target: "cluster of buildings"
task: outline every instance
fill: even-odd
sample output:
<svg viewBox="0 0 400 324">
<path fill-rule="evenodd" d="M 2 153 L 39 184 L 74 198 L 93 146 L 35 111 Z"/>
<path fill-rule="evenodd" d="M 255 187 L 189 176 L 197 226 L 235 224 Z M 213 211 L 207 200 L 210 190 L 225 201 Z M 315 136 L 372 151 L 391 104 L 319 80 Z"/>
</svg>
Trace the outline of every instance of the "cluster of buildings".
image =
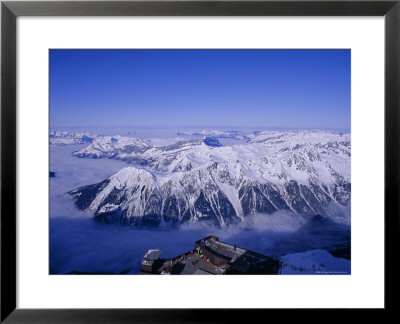
<svg viewBox="0 0 400 324">
<path fill-rule="evenodd" d="M 279 261 L 267 256 L 229 244 L 219 241 L 217 236 L 209 236 L 195 242 L 194 249 L 176 257 L 168 259 L 161 259 L 162 249 L 151 249 L 147 250 L 143 257 L 140 274 L 182 275 L 213 274 L 279 274 L 281 266 Z"/>
</svg>

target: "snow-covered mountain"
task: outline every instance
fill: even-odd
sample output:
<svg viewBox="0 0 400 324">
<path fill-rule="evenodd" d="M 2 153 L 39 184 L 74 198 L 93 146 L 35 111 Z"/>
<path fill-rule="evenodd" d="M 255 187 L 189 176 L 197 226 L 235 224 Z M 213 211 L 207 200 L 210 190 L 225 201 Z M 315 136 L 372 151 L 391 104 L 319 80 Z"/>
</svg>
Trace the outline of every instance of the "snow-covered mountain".
<svg viewBox="0 0 400 324">
<path fill-rule="evenodd" d="M 282 265 L 281 274 L 350 274 L 350 261 L 343 258 L 335 257 L 325 250 L 318 249 L 299 253 L 287 254 L 281 257 L 280 261 Z"/>
<path fill-rule="evenodd" d="M 147 150 L 152 147 L 145 141 L 130 137 L 125 137 L 116 135 L 114 136 L 98 136 L 94 138 L 92 142 L 89 146 L 78 151 L 73 153 L 75 156 L 83 158 L 114 158 L 124 160 L 128 160 L 131 162 L 141 162 L 141 154 Z"/>
<path fill-rule="evenodd" d="M 182 150 L 192 149 L 204 143 L 208 146 L 213 147 L 221 146 L 217 138 L 209 137 L 204 137 L 201 139 L 196 139 L 182 140 L 168 146 L 156 147 L 152 146 L 146 141 L 130 137 L 124 137 L 118 135 L 114 136 L 100 136 L 93 140 L 92 144 L 80 150 L 73 153 L 75 157 L 86 158 L 113 158 L 135 163 L 141 160 L 141 164 L 150 165 L 154 162 L 154 154 L 158 155 L 158 157 L 164 156 L 169 160 L 175 152 Z"/>
<path fill-rule="evenodd" d="M 59 145 L 57 146 L 69 145 L 80 144 L 91 143 L 96 136 L 90 133 L 86 132 L 77 132 L 57 131 L 50 131 L 49 136 L 50 145 Z"/>
<path fill-rule="evenodd" d="M 246 139 L 247 141 L 248 137 L 247 136 L 239 133 L 238 131 L 234 130 L 206 130 L 202 130 L 182 131 L 177 133 L 176 135 L 181 136 L 204 136 L 218 138 L 228 138 L 241 140 Z"/>
<path fill-rule="evenodd" d="M 79 188 L 71 192 L 79 208 L 94 212 L 96 219 L 106 222 L 128 224 L 140 224 L 157 226 L 164 222 L 175 224 L 204 221 L 217 225 L 226 225 L 243 221 L 246 216 L 257 213 L 270 214 L 278 210 L 286 210 L 303 215 L 330 215 L 328 211 L 331 206 L 338 208 L 350 206 L 351 186 L 350 171 L 351 149 L 350 134 L 342 134 L 320 131 L 308 131 L 290 132 L 268 131 L 248 135 L 248 142 L 239 145 L 221 146 L 217 139 L 208 137 L 178 142 L 172 145 L 160 147 L 151 146 L 142 140 L 116 136 L 97 138 L 87 147 L 73 154 L 79 157 L 104 158 L 114 158 L 132 162 L 132 166 L 124 168 L 100 183 Z"/>
</svg>

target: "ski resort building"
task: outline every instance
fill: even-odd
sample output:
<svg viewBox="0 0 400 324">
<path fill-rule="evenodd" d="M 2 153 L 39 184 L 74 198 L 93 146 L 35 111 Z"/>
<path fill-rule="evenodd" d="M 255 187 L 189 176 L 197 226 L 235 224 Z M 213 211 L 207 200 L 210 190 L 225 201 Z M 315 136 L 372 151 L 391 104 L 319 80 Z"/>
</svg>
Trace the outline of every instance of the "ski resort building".
<svg viewBox="0 0 400 324">
<path fill-rule="evenodd" d="M 151 249 L 147 250 L 143 257 L 141 269 L 141 274 L 161 274 L 165 275 L 186 274 L 190 275 L 197 274 L 278 274 L 280 270 L 280 265 L 279 261 L 267 256 L 229 244 L 219 241 L 217 236 L 209 236 L 195 242 L 194 249 L 171 259 L 160 259 L 162 250 L 158 249 Z"/>
</svg>

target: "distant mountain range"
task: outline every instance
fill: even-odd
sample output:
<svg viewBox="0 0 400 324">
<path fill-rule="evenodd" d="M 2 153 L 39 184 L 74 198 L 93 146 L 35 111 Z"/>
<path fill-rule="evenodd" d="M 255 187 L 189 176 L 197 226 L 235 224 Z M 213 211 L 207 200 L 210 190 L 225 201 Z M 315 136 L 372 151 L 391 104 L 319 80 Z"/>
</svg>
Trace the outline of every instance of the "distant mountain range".
<svg viewBox="0 0 400 324">
<path fill-rule="evenodd" d="M 351 200 L 351 146 L 350 135 L 324 131 L 304 131 L 294 132 L 266 131 L 241 136 L 242 144 L 226 146 L 221 145 L 218 139 L 218 133 L 209 133 L 216 135 L 182 141 L 166 146 L 153 146 L 144 140 L 119 136 L 103 136 L 79 135 L 76 141 L 88 140 L 89 146 L 73 153 L 78 158 L 111 158 L 130 162 L 131 166 L 122 169 L 110 177 L 99 183 L 79 188 L 70 192 L 79 208 L 93 212 L 97 220 L 109 223 L 156 226 L 165 223 L 178 225 L 183 223 L 206 222 L 214 225 L 221 226 L 242 222 L 247 216 L 257 213 L 270 214 L 280 210 L 284 210 L 303 215 L 328 215 L 331 208 L 349 208 Z M 234 132 L 219 134 L 224 137 L 238 138 L 239 135 Z"/>
<path fill-rule="evenodd" d="M 49 136 L 50 145 L 56 145 L 61 146 L 75 144 L 80 144 L 91 143 L 96 136 L 90 133 L 86 132 L 76 132 L 58 131 L 50 131 Z"/>
</svg>

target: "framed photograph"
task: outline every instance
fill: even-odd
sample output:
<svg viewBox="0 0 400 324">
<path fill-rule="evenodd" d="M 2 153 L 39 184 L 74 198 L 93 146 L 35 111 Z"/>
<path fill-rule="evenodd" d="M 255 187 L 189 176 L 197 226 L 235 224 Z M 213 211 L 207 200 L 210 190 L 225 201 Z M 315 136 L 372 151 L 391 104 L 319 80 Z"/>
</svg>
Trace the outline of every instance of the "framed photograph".
<svg viewBox="0 0 400 324">
<path fill-rule="evenodd" d="M 1 6 L 2 46 L 1 157 L 1 322 L 174 322 L 218 322 L 232 320 L 238 315 L 265 314 L 270 309 L 394 309 L 393 293 L 398 284 L 393 257 L 399 242 L 398 214 L 399 111 L 400 4 L 396 1 L 134 1 L 114 2 L 46 1 L 4 1 Z"/>
</svg>

